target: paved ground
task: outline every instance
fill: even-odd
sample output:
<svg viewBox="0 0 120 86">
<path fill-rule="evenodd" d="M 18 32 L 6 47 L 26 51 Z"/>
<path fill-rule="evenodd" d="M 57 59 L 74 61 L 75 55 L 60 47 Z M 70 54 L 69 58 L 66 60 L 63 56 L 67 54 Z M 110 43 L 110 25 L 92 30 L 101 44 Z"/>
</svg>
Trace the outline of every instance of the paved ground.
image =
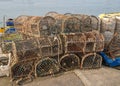
<svg viewBox="0 0 120 86">
<path fill-rule="evenodd" d="M 76 70 L 65 73 L 61 75 L 58 75 L 54 77 L 50 77 L 42 78 L 42 79 L 40 78 L 34 79 L 33 82 L 28 83 L 22 86 L 120 86 L 120 70 L 118 70 L 106 67 L 103 67 L 99 69 L 87 70 Z M 12 86 L 10 82 L 10 78 L 9 78 L 3 77 L 5 78 L 1 78 L 0 81 L 0 86 Z"/>
</svg>

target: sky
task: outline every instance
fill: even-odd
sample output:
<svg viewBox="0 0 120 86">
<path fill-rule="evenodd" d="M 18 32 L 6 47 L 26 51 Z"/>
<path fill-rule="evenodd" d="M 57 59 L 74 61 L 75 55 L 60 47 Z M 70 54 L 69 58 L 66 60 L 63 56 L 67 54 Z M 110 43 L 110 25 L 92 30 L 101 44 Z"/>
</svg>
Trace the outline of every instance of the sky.
<svg viewBox="0 0 120 86">
<path fill-rule="evenodd" d="M 47 12 L 51 11 L 55 11 L 59 13 L 74 13 L 78 14 L 79 13 L 84 14 L 95 15 L 97 16 L 102 13 L 115 12 L 120 12 L 120 0 L 0 0 L 0 21 L 1 23 L 4 15 L 7 18 L 15 18 L 20 15 L 25 15 L 44 16 Z"/>
</svg>

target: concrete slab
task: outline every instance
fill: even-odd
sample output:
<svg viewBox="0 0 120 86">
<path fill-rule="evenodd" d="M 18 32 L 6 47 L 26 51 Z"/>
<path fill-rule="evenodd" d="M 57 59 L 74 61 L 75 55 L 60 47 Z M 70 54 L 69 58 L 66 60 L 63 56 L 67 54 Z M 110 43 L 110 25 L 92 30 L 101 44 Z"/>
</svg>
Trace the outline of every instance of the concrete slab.
<svg viewBox="0 0 120 86">
<path fill-rule="evenodd" d="M 120 86 L 120 70 L 117 70 L 112 68 L 104 67 L 103 67 L 99 69 L 85 70 L 78 70 L 80 69 L 76 70 L 67 72 L 66 73 L 55 76 L 54 77 L 52 76 L 41 78 L 37 78 L 33 80 L 33 82 L 28 83 L 21 86 Z M 12 85 L 10 82 L 10 78 L 6 77 L 2 77 L 4 78 L 0 78 L 0 86 L 15 86 L 17 85 Z"/>
</svg>

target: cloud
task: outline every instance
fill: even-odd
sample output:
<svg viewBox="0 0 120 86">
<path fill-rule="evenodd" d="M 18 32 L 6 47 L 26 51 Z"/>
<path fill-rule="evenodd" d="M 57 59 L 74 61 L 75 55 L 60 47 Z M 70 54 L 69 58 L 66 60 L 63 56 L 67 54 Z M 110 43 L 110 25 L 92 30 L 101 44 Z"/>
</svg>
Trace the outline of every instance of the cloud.
<svg viewBox="0 0 120 86">
<path fill-rule="evenodd" d="M 14 0 L 0 0 L 0 2 L 7 2 L 12 1 Z"/>
</svg>

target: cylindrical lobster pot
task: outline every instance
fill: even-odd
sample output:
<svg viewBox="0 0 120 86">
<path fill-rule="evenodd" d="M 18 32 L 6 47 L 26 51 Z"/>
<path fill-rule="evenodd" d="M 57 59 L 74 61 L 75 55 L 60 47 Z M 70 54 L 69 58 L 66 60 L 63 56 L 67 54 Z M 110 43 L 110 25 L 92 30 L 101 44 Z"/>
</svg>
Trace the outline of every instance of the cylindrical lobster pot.
<svg viewBox="0 0 120 86">
<path fill-rule="evenodd" d="M 18 16 L 15 20 L 14 18 L 14 26 L 17 30 L 19 32 L 24 33 L 24 28 L 25 30 L 24 24 L 29 18 L 31 16 L 24 15 L 20 15 L 22 16 Z"/>
<path fill-rule="evenodd" d="M 80 59 L 77 55 L 73 54 L 65 54 L 67 55 L 63 55 L 60 59 L 60 65 L 62 69 L 66 71 L 69 70 L 75 69 L 78 68 L 79 64 L 80 66 Z"/>
<path fill-rule="evenodd" d="M 94 34 L 92 33 L 94 32 L 88 32 L 84 33 L 86 37 L 86 43 L 85 52 L 94 52 L 95 50 L 96 45 L 95 41 L 96 43 L 96 38 Z"/>
<path fill-rule="evenodd" d="M 85 55 L 82 57 L 81 65 L 79 66 L 83 69 L 89 69 L 92 68 L 90 69 L 95 68 L 100 68 L 102 64 L 102 58 L 99 54 L 93 53 L 89 53 Z"/>
<path fill-rule="evenodd" d="M 82 33 L 78 33 L 80 34 L 73 33 L 75 34 L 63 34 L 64 40 L 65 46 L 64 44 L 65 52 L 66 53 L 74 53 L 83 52 L 86 50 L 84 50 L 86 46 L 86 38 L 84 34 Z"/>
<path fill-rule="evenodd" d="M 46 16 L 42 18 L 40 22 L 40 26 L 39 31 L 40 33 L 40 37 L 46 36 L 50 36 L 56 34 L 56 32 L 55 25 L 56 21 L 53 17 L 49 16 Z"/>
<path fill-rule="evenodd" d="M 39 32 L 40 25 L 40 21 L 42 17 L 38 16 L 32 16 L 28 19 L 29 20 L 24 23 L 25 29 L 25 34 L 29 36 L 40 37 L 40 30 Z"/>
<path fill-rule="evenodd" d="M 56 60 L 48 57 L 46 58 L 44 58 L 37 62 L 36 66 L 35 67 L 35 75 L 36 77 L 40 77 L 48 75 L 54 74 L 58 72 L 59 72 L 59 66 Z"/>
<path fill-rule="evenodd" d="M 106 17 L 101 18 L 101 30 L 100 30 L 103 35 L 104 35 L 105 39 L 105 46 L 108 45 L 108 44 L 113 37 L 115 31 L 116 25 L 116 21 L 114 17 L 110 17 L 104 16 Z"/>
<path fill-rule="evenodd" d="M 39 53 L 38 45 L 36 40 L 34 39 L 31 39 L 27 40 L 17 41 L 13 42 L 13 45 L 12 43 L 13 50 L 12 51 L 14 59 L 16 60 L 16 62 L 25 60 L 34 59 L 38 58 L 40 56 Z"/>
<path fill-rule="evenodd" d="M 34 73 L 34 69 L 35 71 L 34 66 L 34 62 L 32 61 L 22 61 L 24 62 L 20 62 L 15 64 L 11 67 L 11 73 L 10 71 L 11 75 L 10 73 L 12 79 L 15 79 L 25 77 L 32 76 Z"/>
</svg>

